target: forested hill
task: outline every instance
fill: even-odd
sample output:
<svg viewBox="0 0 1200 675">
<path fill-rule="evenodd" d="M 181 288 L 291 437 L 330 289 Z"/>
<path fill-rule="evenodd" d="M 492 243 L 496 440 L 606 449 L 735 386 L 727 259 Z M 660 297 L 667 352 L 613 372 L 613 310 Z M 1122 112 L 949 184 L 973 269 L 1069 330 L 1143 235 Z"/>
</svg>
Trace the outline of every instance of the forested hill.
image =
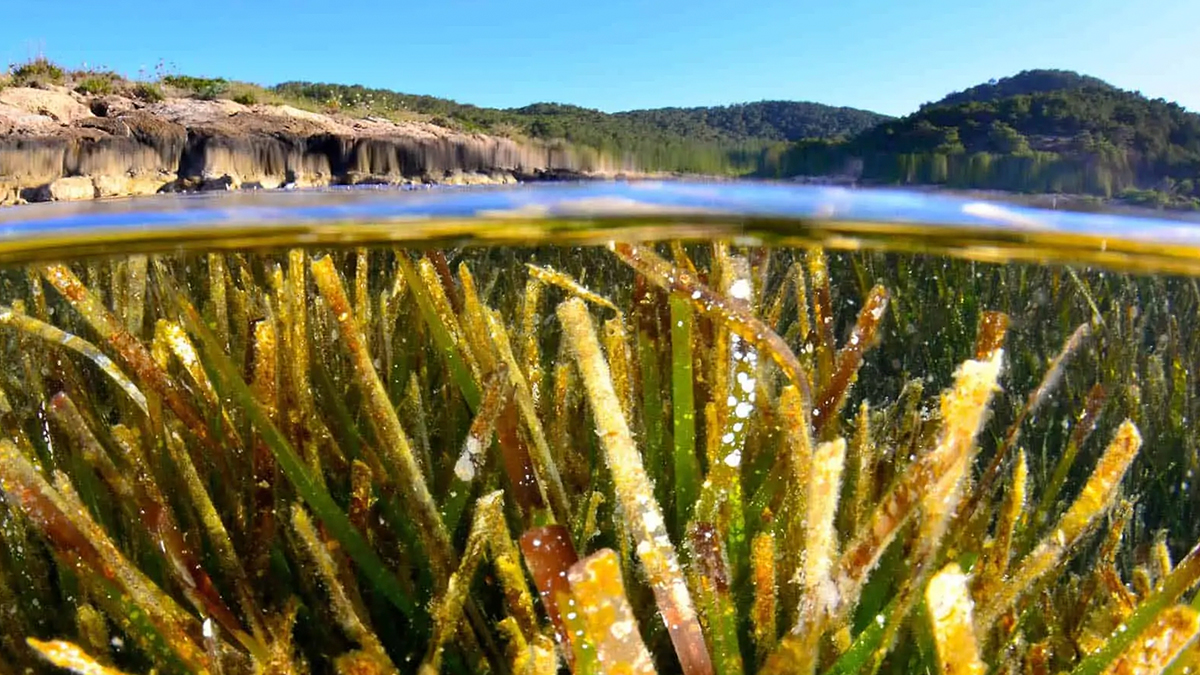
<svg viewBox="0 0 1200 675">
<path fill-rule="evenodd" d="M 949 94 L 940 100 L 921 107 L 940 106 L 949 106 L 971 102 L 989 102 L 1008 97 L 1060 91 L 1067 91 L 1087 88 L 1115 90 L 1116 88 L 1101 79 L 1077 73 L 1073 71 L 1050 69 L 1026 70 L 1014 75 L 974 86 L 962 91 Z"/>
<path fill-rule="evenodd" d="M 847 107 L 836 107 L 810 102 L 778 101 L 763 101 L 726 106 L 682 108 L 663 108 L 616 113 L 616 117 L 625 119 L 640 125 L 650 125 L 662 131 L 698 139 L 717 138 L 797 141 L 808 138 L 829 138 L 855 135 L 891 118 L 873 112 Z"/>
<path fill-rule="evenodd" d="M 943 184 L 953 187 L 1000 189 L 1034 192 L 1087 193 L 1105 197 L 1122 196 L 1129 200 L 1200 208 L 1200 116 L 1163 99 L 1148 99 L 1139 93 L 1122 90 L 1094 78 L 1063 71 L 1030 71 L 951 95 L 908 116 L 883 123 L 846 141 L 803 141 L 793 146 L 767 173 L 780 176 L 850 174 L 865 181 L 908 184 Z"/>
<path fill-rule="evenodd" d="M 272 92 L 286 100 L 389 116 L 418 115 L 430 117 L 433 121 L 471 131 L 545 139 L 560 139 L 610 154 L 629 156 L 643 169 L 722 174 L 760 173 L 764 156 L 782 152 L 785 143 L 812 137 L 850 137 L 890 118 L 871 112 L 807 102 L 769 101 L 717 107 L 656 109 L 611 113 L 560 103 L 539 103 L 512 109 L 485 108 L 430 96 L 413 95 L 359 86 L 289 81 L 271 88 Z"/>
<path fill-rule="evenodd" d="M 506 109 L 486 108 L 430 96 L 408 94 L 359 86 L 301 82 L 287 82 L 272 88 L 277 94 L 327 105 L 352 108 L 365 107 L 384 112 L 409 112 L 438 116 L 443 120 L 484 131 L 493 131 L 507 124 L 534 136 L 603 133 L 618 137 L 663 134 L 699 141 L 797 141 L 801 139 L 852 136 L 890 118 L 870 111 L 799 101 L 765 101 L 722 106 L 681 108 L 675 107 L 608 113 L 573 105 L 554 103 L 537 103 L 523 107 Z"/>
</svg>

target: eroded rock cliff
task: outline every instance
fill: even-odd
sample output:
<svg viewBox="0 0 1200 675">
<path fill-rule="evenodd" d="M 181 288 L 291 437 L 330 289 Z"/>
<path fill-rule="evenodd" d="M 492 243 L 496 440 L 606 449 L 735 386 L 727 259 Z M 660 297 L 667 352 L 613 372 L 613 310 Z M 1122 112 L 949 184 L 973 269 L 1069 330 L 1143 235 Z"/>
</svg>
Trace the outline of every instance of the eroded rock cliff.
<svg viewBox="0 0 1200 675">
<path fill-rule="evenodd" d="M 115 96 L 90 98 L 65 89 L 8 88 L 0 91 L 0 204 L 143 194 L 177 190 L 297 187 L 369 183 L 499 183 L 563 175 L 605 174 L 631 170 L 587 150 L 459 132 L 423 122 L 398 123 L 377 118 L 359 119 L 319 114 L 283 106 L 246 106 L 232 102 L 171 99 L 151 105 Z"/>
</svg>

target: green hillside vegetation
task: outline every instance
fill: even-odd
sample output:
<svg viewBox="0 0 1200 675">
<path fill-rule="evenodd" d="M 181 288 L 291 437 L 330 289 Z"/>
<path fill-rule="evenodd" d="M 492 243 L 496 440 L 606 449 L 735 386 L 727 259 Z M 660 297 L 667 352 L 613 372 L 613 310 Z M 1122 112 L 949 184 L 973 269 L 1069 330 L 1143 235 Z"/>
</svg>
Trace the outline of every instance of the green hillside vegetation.
<svg viewBox="0 0 1200 675">
<path fill-rule="evenodd" d="M 661 130 L 693 138 L 761 139 L 795 141 L 808 138 L 820 138 L 852 135 L 870 128 L 891 118 L 876 113 L 848 107 L 836 107 L 810 102 L 778 101 L 763 101 L 726 106 L 681 108 L 674 107 L 617 113 L 616 117 L 632 121 L 642 125 L 650 124 Z"/>
<path fill-rule="evenodd" d="M 7 85 L 40 87 L 66 86 L 88 95 L 120 94 L 152 103 L 171 96 L 210 100 L 223 99 L 245 104 L 286 104 L 313 112 L 341 113 L 356 117 L 376 116 L 399 121 L 422 120 L 466 132 L 479 132 L 515 138 L 570 142 L 624 160 L 644 170 L 723 175 L 760 175 L 765 166 L 775 167 L 790 143 L 809 138 L 843 138 L 853 136 L 891 118 L 867 111 L 807 102 L 767 101 L 716 107 L 668 108 L 611 113 L 561 103 L 538 103 L 514 109 L 487 108 L 432 96 L 410 94 L 364 86 L 294 81 L 267 87 L 218 77 L 202 77 L 168 72 L 160 65 L 153 78 L 134 80 L 105 69 L 71 70 L 40 56 L 27 62 L 10 65 L 7 73 L 0 73 L 0 88 Z"/>
<path fill-rule="evenodd" d="M 937 105 L 955 105 L 963 103 L 976 102 L 986 103 L 1013 96 L 1091 88 L 1116 90 L 1116 88 L 1101 79 L 1066 70 L 1048 69 L 1027 70 L 1012 76 L 974 86 L 962 91 L 949 94 L 939 101 L 922 107 Z"/>
<path fill-rule="evenodd" d="M 1174 103 L 1121 90 L 1096 79 L 1063 71 L 1031 71 L 953 94 L 906 117 L 885 122 L 848 140 L 808 140 L 795 144 L 764 172 L 774 176 L 855 174 L 868 182 L 900 184 L 938 184 L 959 188 L 999 189 L 1026 192 L 1084 193 L 1157 206 L 1200 208 L 1200 116 Z"/>
<path fill-rule="evenodd" d="M 485 108 L 438 97 L 406 94 L 361 86 L 287 81 L 270 89 L 285 98 L 305 100 L 336 108 L 366 108 L 382 112 L 410 112 L 438 116 L 478 130 L 492 130 L 508 124 L 537 137 L 670 135 L 690 140 L 708 142 L 797 141 L 805 138 L 855 135 L 891 118 L 873 112 L 806 102 L 770 101 L 711 107 L 667 108 L 611 113 L 560 103 L 539 103 L 512 109 Z"/>
<path fill-rule="evenodd" d="M 431 117 L 433 121 L 467 130 L 543 139 L 561 139 L 619 157 L 629 157 L 643 169 L 720 174 L 760 173 L 763 158 L 782 151 L 783 143 L 814 137 L 841 137 L 854 135 L 890 118 L 866 111 L 804 102 L 768 101 L 719 107 L 669 108 L 612 113 L 558 103 L 538 103 L 515 109 L 485 108 L 430 96 L 414 95 L 360 86 L 301 82 L 289 82 L 271 87 L 271 92 L 286 99 L 303 101 L 338 109 L 363 109 L 386 115 L 413 113 Z"/>
</svg>

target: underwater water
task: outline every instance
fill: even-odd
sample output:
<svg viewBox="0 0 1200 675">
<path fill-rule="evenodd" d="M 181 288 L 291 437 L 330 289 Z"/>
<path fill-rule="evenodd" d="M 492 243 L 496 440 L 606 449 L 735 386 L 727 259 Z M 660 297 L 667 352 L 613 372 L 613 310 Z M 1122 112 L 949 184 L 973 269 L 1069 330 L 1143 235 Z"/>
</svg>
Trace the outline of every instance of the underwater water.
<svg viewBox="0 0 1200 675">
<path fill-rule="evenodd" d="M 930 195 L 739 184 L 646 183 L 431 192 L 357 191 L 234 195 L 50 205 L 0 212 L 0 672 L 159 673 L 771 673 L 1185 673 L 1200 665 L 1200 494 L 1197 490 L 1200 341 L 1200 231 L 1187 222 L 1040 211 Z"/>
</svg>

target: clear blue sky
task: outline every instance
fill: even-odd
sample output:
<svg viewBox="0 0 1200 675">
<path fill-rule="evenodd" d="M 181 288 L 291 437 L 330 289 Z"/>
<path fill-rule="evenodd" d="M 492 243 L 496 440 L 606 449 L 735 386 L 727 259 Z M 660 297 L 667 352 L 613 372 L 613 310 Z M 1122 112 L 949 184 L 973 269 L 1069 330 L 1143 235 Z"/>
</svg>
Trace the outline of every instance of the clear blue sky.
<svg viewBox="0 0 1200 675">
<path fill-rule="evenodd" d="M 293 79 L 354 83 L 446 97 L 487 106 L 511 107 L 538 101 L 559 101 L 612 111 L 646 107 L 706 105 L 769 99 L 809 100 L 901 115 L 950 91 L 1032 67 L 1070 68 L 1200 110 L 1200 0 L 798 0 L 663 0 L 558 0 L 554 2 L 487 2 L 480 0 L 422 0 L 414 2 L 285 1 L 153 2 L 146 0 L 0 0 L 0 59 L 9 64 L 41 54 L 72 67 L 103 65 L 135 78 L 143 67 L 150 76 L 160 58 L 178 73 L 231 78 L 267 84 Z"/>
</svg>

